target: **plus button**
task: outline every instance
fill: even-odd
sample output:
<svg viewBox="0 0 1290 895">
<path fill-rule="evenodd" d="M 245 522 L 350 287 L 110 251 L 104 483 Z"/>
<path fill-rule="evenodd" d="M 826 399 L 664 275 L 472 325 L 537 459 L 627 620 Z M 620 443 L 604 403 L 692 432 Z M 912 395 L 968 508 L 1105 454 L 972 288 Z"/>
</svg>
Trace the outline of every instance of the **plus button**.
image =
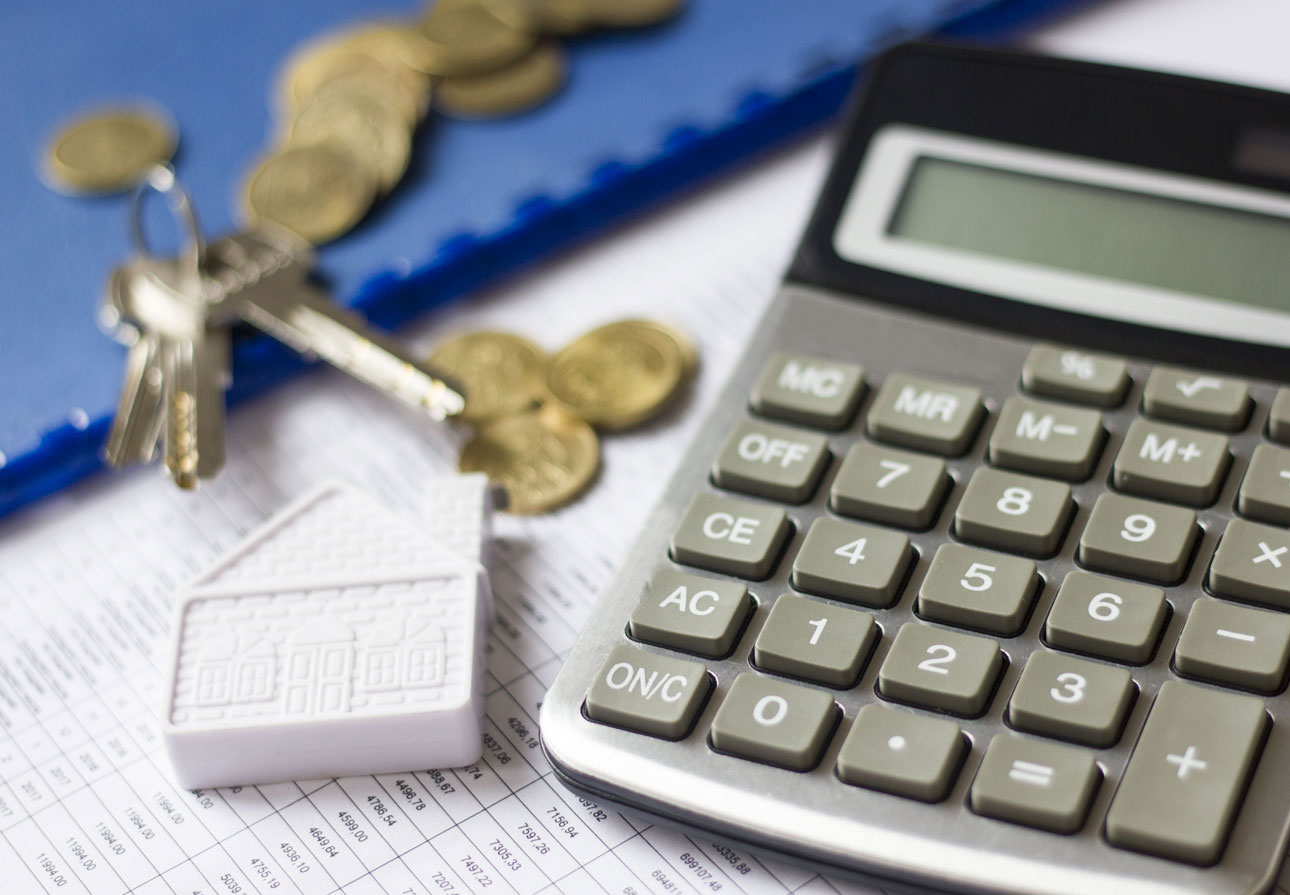
<svg viewBox="0 0 1290 895">
<path fill-rule="evenodd" d="M 1177 766 L 1177 778 L 1186 779 L 1191 770 L 1204 771 L 1208 763 L 1196 757 L 1195 747 L 1189 745 L 1181 755 L 1171 754 L 1166 755 L 1166 761 Z"/>
</svg>

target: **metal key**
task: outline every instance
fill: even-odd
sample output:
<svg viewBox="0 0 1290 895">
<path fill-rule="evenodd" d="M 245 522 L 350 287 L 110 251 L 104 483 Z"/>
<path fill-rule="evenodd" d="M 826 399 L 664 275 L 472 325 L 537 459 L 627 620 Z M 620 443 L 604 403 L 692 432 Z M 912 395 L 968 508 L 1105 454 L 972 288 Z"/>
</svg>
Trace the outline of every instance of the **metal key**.
<svg viewBox="0 0 1290 895">
<path fill-rule="evenodd" d="M 464 396 L 394 341 L 371 330 L 359 315 L 334 303 L 325 292 L 307 280 L 314 261 L 312 250 L 294 235 L 279 229 L 264 228 L 228 236 L 210 245 L 204 270 L 207 278 L 209 311 L 213 323 L 226 323 L 239 318 L 303 354 L 321 358 L 341 370 L 439 421 L 462 412 Z"/>
<path fill-rule="evenodd" d="M 146 463 L 153 459 L 162 421 L 163 375 L 160 360 L 160 340 L 156 333 L 144 332 L 125 319 L 129 302 L 121 295 L 130 282 L 122 270 L 113 273 L 99 317 L 103 328 L 115 339 L 128 347 L 128 351 L 122 392 L 105 447 L 106 460 L 112 468 L 121 469 L 135 462 Z"/>
</svg>

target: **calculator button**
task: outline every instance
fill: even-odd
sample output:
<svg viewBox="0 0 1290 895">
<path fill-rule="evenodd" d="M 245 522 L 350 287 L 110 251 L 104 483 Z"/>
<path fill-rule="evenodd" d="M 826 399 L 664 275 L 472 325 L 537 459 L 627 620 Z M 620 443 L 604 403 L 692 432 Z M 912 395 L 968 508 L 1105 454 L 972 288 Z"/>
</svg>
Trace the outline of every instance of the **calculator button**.
<svg viewBox="0 0 1290 895">
<path fill-rule="evenodd" d="M 955 514 L 954 531 L 963 540 L 982 545 L 1038 556 L 1049 556 L 1057 551 L 1074 508 L 1070 487 L 1064 483 L 985 468 L 975 470 L 966 488 Z"/>
<path fill-rule="evenodd" d="M 1116 742 L 1136 692 L 1127 670 L 1053 652 L 1042 650 L 1033 653 L 1027 661 L 1008 706 L 1008 721 L 1018 729 L 1096 747 L 1107 747 Z"/>
<path fill-rule="evenodd" d="M 1284 387 L 1279 389 L 1269 411 L 1268 428 L 1268 434 L 1270 438 L 1283 444 L 1290 444 L 1290 387 Z"/>
<path fill-rule="evenodd" d="M 821 435 L 761 421 L 744 420 L 737 424 L 720 451 L 713 468 L 713 480 L 718 487 L 785 502 L 802 503 L 811 497 L 829 458 L 827 439 Z"/>
<path fill-rule="evenodd" d="M 778 508 L 712 494 L 700 494 L 693 498 L 671 540 L 671 556 L 677 562 L 709 570 L 759 580 L 769 577 L 791 531 L 787 516 Z"/>
<path fill-rule="evenodd" d="M 856 681 L 880 634 L 873 617 L 868 614 L 789 594 L 778 596 L 754 645 L 753 656 L 755 664 L 765 670 L 807 679 L 833 687 L 849 687 Z"/>
<path fill-rule="evenodd" d="M 881 705 L 869 704 L 861 707 L 839 753 L 836 767 L 838 775 L 844 782 L 928 802 L 940 801 L 947 795 L 968 748 L 966 741 L 958 725 L 946 719 L 923 717 Z"/>
<path fill-rule="evenodd" d="M 1229 522 L 1215 552 L 1209 572 L 1208 586 L 1215 594 L 1283 608 L 1290 608 L 1290 533 L 1283 529 L 1237 519 Z"/>
<path fill-rule="evenodd" d="M 1208 689 L 1175 681 L 1164 682 L 1127 766 L 1106 818 L 1106 835 L 1112 845 L 1199 865 L 1214 864 L 1222 852 L 1249 777 L 1259 756 L 1268 718 L 1261 699 Z"/>
<path fill-rule="evenodd" d="M 1148 379 L 1143 391 L 1143 408 L 1148 415 L 1160 419 L 1230 431 L 1237 431 L 1243 428 L 1249 416 L 1251 405 L 1248 386 L 1244 381 L 1201 372 L 1165 366 L 1154 368 Z"/>
<path fill-rule="evenodd" d="M 864 390 L 863 368 L 855 364 L 839 362 L 800 354 L 778 353 L 771 357 L 753 390 L 750 403 L 754 411 L 760 415 L 833 430 L 844 428 L 853 415 Z"/>
<path fill-rule="evenodd" d="M 1105 435 L 1101 414 L 1095 411 L 1011 397 L 1005 401 L 989 442 L 989 462 L 1001 467 L 1074 481 L 1086 479 L 1096 463 Z"/>
<path fill-rule="evenodd" d="M 1240 486 L 1237 505 L 1239 512 L 1258 521 L 1281 525 L 1290 525 L 1290 450 L 1269 445 L 1261 444 L 1255 447 L 1250 464 Z"/>
<path fill-rule="evenodd" d="M 1166 584 L 1176 583 L 1183 578 L 1199 534 L 1196 514 L 1191 510 L 1115 494 L 1103 494 L 1098 497 L 1079 543 L 1078 556 L 1080 562 L 1091 568 Z"/>
<path fill-rule="evenodd" d="M 971 628 L 1006 636 L 1014 635 L 1020 631 L 1037 591 L 1038 578 L 1035 563 L 1026 559 L 953 544 L 942 544 L 937 550 L 927 574 L 919 589 L 916 608 L 919 615 L 930 620 Z"/>
<path fill-rule="evenodd" d="M 944 461 L 938 458 L 862 443 L 852 446 L 844 458 L 831 486 L 830 501 L 832 509 L 841 514 L 875 522 L 921 530 L 930 526 L 950 484 Z"/>
<path fill-rule="evenodd" d="M 909 538 L 903 534 L 869 526 L 827 518 L 818 518 L 811 525 L 793 564 L 792 583 L 797 589 L 880 608 L 892 604 L 914 558 Z"/>
<path fill-rule="evenodd" d="M 1150 660 L 1168 613 L 1168 606 L 1161 588 L 1102 577 L 1079 571 L 1068 573 L 1059 589 L 1045 625 L 1044 637 L 1051 645 L 1131 664 L 1144 664 Z"/>
<path fill-rule="evenodd" d="M 1197 506 L 1205 506 L 1213 502 L 1222 483 L 1230 461 L 1228 440 L 1225 436 L 1137 419 L 1130 426 L 1113 465 L 1113 483 L 1120 491 Z"/>
<path fill-rule="evenodd" d="M 711 688 L 711 681 L 704 666 L 695 662 L 652 653 L 630 646 L 618 646 L 613 649 L 590 687 L 585 704 L 587 715 L 595 721 L 669 739 L 680 739 L 688 734 Z"/>
<path fill-rule="evenodd" d="M 655 571 L 628 623 L 631 636 L 637 639 L 710 657 L 720 657 L 729 653 L 752 605 L 747 589 L 739 583 L 701 577 L 664 568 Z"/>
<path fill-rule="evenodd" d="M 1193 604 L 1174 654 L 1174 666 L 1180 674 L 1270 694 L 1281 690 L 1290 657 L 1290 616 L 1231 604 L 1202 597 Z"/>
<path fill-rule="evenodd" d="M 867 414 L 866 432 L 873 439 L 905 447 L 953 456 L 961 455 L 967 451 L 984 415 L 981 392 L 976 389 L 900 374 L 892 374 L 883 382 Z"/>
<path fill-rule="evenodd" d="M 1023 366 L 1022 384 L 1027 391 L 1040 396 L 1107 407 L 1117 406 L 1122 402 L 1129 383 L 1127 364 L 1118 358 L 1071 348 L 1049 345 L 1037 345 L 1032 349 Z"/>
<path fill-rule="evenodd" d="M 710 733 L 711 745 L 719 751 L 793 770 L 808 770 L 816 765 L 824 746 L 836 723 L 838 711 L 832 697 L 826 692 L 778 681 L 753 673 L 745 673 L 738 676 L 714 717 Z"/>
<path fill-rule="evenodd" d="M 973 811 L 986 816 L 1060 833 L 1072 833 L 1082 828 L 1093 795 L 1100 781 L 1100 775 L 1092 752 L 1079 748 L 1025 738 L 1006 731 L 995 736 L 990 743 L 970 790 L 970 804 Z"/>
<path fill-rule="evenodd" d="M 1003 665 L 1003 656 L 996 642 L 987 638 L 953 632 L 915 623 L 906 623 L 901 627 L 879 672 L 878 691 L 884 698 L 943 711 L 967 717 L 977 716 L 986 708 Z"/>
</svg>

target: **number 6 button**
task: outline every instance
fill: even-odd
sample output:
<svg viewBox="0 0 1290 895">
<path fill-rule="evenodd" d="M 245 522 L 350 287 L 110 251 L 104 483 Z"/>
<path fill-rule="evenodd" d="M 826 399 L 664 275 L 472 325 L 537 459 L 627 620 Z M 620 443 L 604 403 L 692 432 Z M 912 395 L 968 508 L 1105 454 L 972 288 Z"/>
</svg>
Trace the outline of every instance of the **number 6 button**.
<svg viewBox="0 0 1290 895">
<path fill-rule="evenodd" d="M 1168 611 L 1163 591 L 1159 588 L 1117 580 L 1077 571 L 1068 574 L 1060 587 L 1045 625 L 1044 637 L 1051 645 L 1132 664 L 1146 664 L 1152 656 Z"/>
<path fill-rule="evenodd" d="M 985 710 L 1003 665 L 1002 653 L 994 640 L 951 632 L 915 623 L 907 623 L 901 627 L 878 674 L 878 692 L 884 698 L 939 710 L 966 717 L 976 717 Z"/>
</svg>

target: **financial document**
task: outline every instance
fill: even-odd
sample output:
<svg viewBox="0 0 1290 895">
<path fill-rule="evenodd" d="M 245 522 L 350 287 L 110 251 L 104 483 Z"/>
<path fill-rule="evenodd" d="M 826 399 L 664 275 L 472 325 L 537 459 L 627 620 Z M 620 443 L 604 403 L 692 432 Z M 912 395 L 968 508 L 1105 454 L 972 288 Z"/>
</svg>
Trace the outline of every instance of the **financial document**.
<svg viewBox="0 0 1290 895">
<path fill-rule="evenodd" d="M 433 478 L 452 471 L 466 432 L 426 422 L 337 373 L 320 369 L 232 414 L 227 469 L 195 494 L 181 493 L 152 469 L 101 477 L 0 524 L 0 891 L 7 893 L 200 893 L 204 895 L 534 893 L 828 892 L 860 890 L 707 838 L 682 835 L 572 795 L 553 777 L 539 747 L 537 720 L 541 700 L 585 617 L 673 468 L 686 458 L 688 439 L 781 276 L 824 166 L 827 148 L 820 142 L 670 210 L 667 217 L 622 232 L 514 284 L 429 320 L 413 338 L 424 349 L 455 331 L 489 326 L 523 333 L 553 350 L 594 325 L 628 315 L 671 320 L 696 339 L 703 367 L 695 383 L 666 416 L 639 430 L 604 437 L 601 473 L 588 494 L 566 510 L 534 518 L 498 517 L 490 569 L 497 612 L 489 643 L 483 756 L 470 767 L 192 791 L 174 785 L 158 731 L 174 593 L 277 509 L 322 480 L 345 478 L 412 520 L 418 518 Z"/>
</svg>

